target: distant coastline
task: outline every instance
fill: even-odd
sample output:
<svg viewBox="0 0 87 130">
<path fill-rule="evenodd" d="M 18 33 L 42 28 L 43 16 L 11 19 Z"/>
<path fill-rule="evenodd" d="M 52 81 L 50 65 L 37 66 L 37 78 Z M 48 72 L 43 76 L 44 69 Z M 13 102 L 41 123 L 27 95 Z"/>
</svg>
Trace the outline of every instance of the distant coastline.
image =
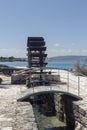
<svg viewBox="0 0 87 130">
<path fill-rule="evenodd" d="M 17 58 L 12 56 L 10 57 L 2 57 L 1 55 L 0 60 L 0 62 L 10 62 L 21 61 L 19 62 L 23 61 L 27 61 L 27 58 Z"/>
<path fill-rule="evenodd" d="M 68 69 L 68 70 L 72 69 L 77 61 L 80 61 L 80 64 L 83 65 L 87 66 L 87 56 L 56 56 L 58 57 L 54 57 L 48 58 L 46 59 L 48 63 L 46 67 L 49 67 L 63 69 Z M 1 59 L 0 64 L 2 65 L 6 65 L 10 67 L 20 67 L 18 66 L 23 67 L 28 67 L 28 63 L 27 58 L 13 58 L 15 57 L 11 58 L 13 57 L 8 58 L 10 57 Z"/>
<path fill-rule="evenodd" d="M 72 55 L 70 56 L 59 56 L 49 57 L 48 56 L 47 61 L 52 61 L 63 60 L 67 60 L 70 61 L 68 60 L 72 61 L 70 60 L 74 61 L 78 61 L 76 60 L 82 61 L 80 60 L 87 61 L 87 56 L 76 56 Z M 27 58 L 18 58 L 13 56 L 9 57 L 5 57 L 1 56 L 0 58 L 0 62 L 10 62 L 21 61 L 19 62 L 23 61 L 26 61 L 27 63 Z"/>
</svg>

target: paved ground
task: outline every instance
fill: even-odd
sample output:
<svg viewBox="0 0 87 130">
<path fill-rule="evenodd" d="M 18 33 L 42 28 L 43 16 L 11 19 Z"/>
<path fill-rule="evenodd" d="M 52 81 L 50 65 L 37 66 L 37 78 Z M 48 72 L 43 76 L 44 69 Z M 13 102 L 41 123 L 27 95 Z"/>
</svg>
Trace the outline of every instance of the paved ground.
<svg viewBox="0 0 87 130">
<path fill-rule="evenodd" d="M 18 96 L 21 96 L 21 91 L 22 91 L 26 90 L 25 86 L 21 85 L 0 85 L 0 130 L 37 130 L 37 126 L 36 126 L 33 112 L 31 104 L 27 102 L 17 102 Z"/>
</svg>

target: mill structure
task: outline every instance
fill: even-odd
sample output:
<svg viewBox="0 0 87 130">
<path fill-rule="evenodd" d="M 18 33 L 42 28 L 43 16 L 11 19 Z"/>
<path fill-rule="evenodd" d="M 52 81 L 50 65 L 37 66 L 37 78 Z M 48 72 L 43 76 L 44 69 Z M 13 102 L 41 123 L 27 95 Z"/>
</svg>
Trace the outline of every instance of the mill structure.
<svg viewBox="0 0 87 130">
<path fill-rule="evenodd" d="M 28 57 L 28 67 L 31 68 L 38 68 L 39 69 L 40 79 L 39 79 L 41 82 L 42 78 L 43 68 L 46 67 L 47 63 L 46 60 L 47 54 L 44 52 L 46 52 L 46 48 L 44 38 L 42 37 L 28 37 L 27 42 Z"/>
<path fill-rule="evenodd" d="M 45 44 L 44 38 L 42 37 L 28 37 L 27 44 L 28 49 L 27 47 L 28 53 L 28 66 L 29 68 L 34 67 L 41 67 L 39 68 L 44 67 L 45 67 L 47 63 L 46 64 L 45 60 L 47 56 L 47 54 L 45 54 L 46 49 Z"/>
</svg>

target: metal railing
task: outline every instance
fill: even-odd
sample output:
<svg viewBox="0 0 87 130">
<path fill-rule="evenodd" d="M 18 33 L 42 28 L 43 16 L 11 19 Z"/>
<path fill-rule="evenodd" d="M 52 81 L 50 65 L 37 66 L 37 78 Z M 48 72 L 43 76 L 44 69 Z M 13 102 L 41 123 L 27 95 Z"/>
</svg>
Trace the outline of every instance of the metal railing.
<svg viewBox="0 0 87 130">
<path fill-rule="evenodd" d="M 66 82 L 67 92 L 73 93 L 72 92 L 76 95 L 79 96 L 85 96 L 87 92 L 87 76 L 83 75 L 84 74 L 78 73 L 77 76 L 74 72 L 67 69 L 57 69 L 48 67 L 47 70 L 51 71 L 51 72 L 55 70 L 56 71 L 59 76 L 60 74 L 60 81 L 62 82 Z"/>
<path fill-rule="evenodd" d="M 66 82 L 66 91 L 72 93 L 73 93 L 78 96 L 83 96 L 81 95 L 85 96 L 87 92 L 87 86 L 86 88 L 87 84 L 87 76 L 84 75 L 80 73 L 77 74 L 79 75 L 75 75 L 75 73 L 74 72 L 67 69 L 68 68 L 64 69 L 60 68 L 59 69 L 54 67 L 47 67 L 43 69 L 45 70 L 43 71 L 48 71 L 54 74 L 56 74 L 60 76 L 60 81 L 62 82 Z M 22 71 L 17 72 L 20 73 L 24 73 L 29 72 L 29 69 L 26 69 Z M 50 86 L 51 91 L 52 90 L 52 86 Z M 61 86 L 63 86 L 62 84 Z M 34 88 L 33 89 L 34 91 Z"/>
</svg>

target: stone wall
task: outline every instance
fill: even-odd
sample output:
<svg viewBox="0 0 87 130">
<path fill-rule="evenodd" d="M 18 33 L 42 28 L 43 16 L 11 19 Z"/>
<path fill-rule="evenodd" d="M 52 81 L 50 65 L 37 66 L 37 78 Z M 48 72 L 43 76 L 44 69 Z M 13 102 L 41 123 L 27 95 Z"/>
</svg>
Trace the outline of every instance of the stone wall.
<svg viewBox="0 0 87 130">
<path fill-rule="evenodd" d="M 77 101 L 79 102 L 74 102 L 73 105 L 74 114 L 75 118 L 75 130 L 87 130 L 87 109 L 86 111 L 87 108 L 84 108 L 84 106 L 85 102 L 81 101 Z"/>
<path fill-rule="evenodd" d="M 6 66 L 2 65 L 2 67 L 0 67 L 0 73 L 2 73 L 6 75 L 12 75 L 14 71 L 24 70 L 22 68 L 18 68 Z"/>
<path fill-rule="evenodd" d="M 64 109 L 64 105 L 63 101 L 61 97 L 62 96 L 58 94 L 54 94 L 55 106 L 56 114 L 59 120 L 65 122 L 66 122 L 65 114 Z"/>
<path fill-rule="evenodd" d="M 71 97 L 66 95 L 60 94 L 62 95 L 54 94 L 55 103 L 56 115 L 57 115 L 59 120 L 63 122 L 66 122 L 67 129 L 74 130 L 75 126 L 75 120 L 73 110 L 73 105 L 72 101 L 75 100 Z"/>
<path fill-rule="evenodd" d="M 70 129 L 71 130 L 87 130 L 87 107 L 85 106 L 85 102 L 82 100 L 76 101 L 79 99 L 76 99 L 73 97 L 65 95 L 62 94 L 62 95 L 55 94 L 54 96 L 55 98 L 54 97 L 55 101 L 55 107 L 56 113 L 57 115 L 59 120 L 66 122 L 66 124 Z"/>
<path fill-rule="evenodd" d="M 60 81 L 60 75 L 47 74 L 46 76 L 45 74 L 45 80 L 54 81 L 58 81 L 56 82 Z"/>
<path fill-rule="evenodd" d="M 26 78 L 29 76 L 26 74 L 22 74 L 14 75 L 15 74 L 11 75 L 11 84 L 26 84 Z"/>
</svg>

